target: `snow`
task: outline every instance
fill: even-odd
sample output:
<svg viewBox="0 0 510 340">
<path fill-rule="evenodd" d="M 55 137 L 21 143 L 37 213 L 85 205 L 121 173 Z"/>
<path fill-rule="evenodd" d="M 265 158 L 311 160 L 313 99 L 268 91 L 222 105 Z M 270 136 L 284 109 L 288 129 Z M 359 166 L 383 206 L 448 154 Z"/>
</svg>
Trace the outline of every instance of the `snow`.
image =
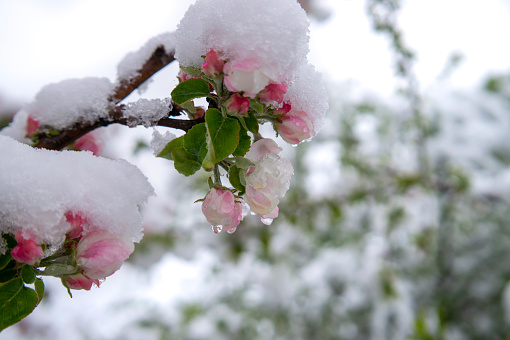
<svg viewBox="0 0 510 340">
<path fill-rule="evenodd" d="M 144 99 L 142 98 L 135 102 L 127 104 L 123 112 L 124 117 L 128 119 L 128 126 L 133 127 L 139 125 L 147 127 L 153 126 L 158 121 L 163 118 L 168 116 L 168 114 L 172 107 L 172 104 L 170 98 L 158 99 Z"/>
<path fill-rule="evenodd" d="M 69 226 L 64 217 L 66 211 L 78 212 L 85 217 L 97 228 L 138 241 L 142 238 L 142 216 L 139 210 L 153 193 L 153 189 L 143 174 L 134 166 L 123 160 L 111 160 L 94 156 L 88 152 L 63 151 L 59 152 L 32 148 L 5 136 L 0 136 L 0 188 L 0 216 L 2 220 L 1 232 L 12 232 L 20 229 L 26 232 L 30 232 L 45 243 L 56 244 L 62 241 Z"/>
<path fill-rule="evenodd" d="M 305 13 L 295 0 L 198 0 L 195 4 L 191 5 L 178 26 L 176 34 L 176 57 L 182 66 L 200 67 L 203 62 L 202 56 L 212 49 L 223 54 L 225 58 L 238 61 L 247 60 L 254 60 L 262 67 L 271 67 L 275 78 L 287 79 L 292 77 L 293 71 L 305 59 L 308 52 L 308 20 Z"/>
<path fill-rule="evenodd" d="M 292 107 L 298 110 L 304 111 L 309 114 L 313 121 L 315 133 L 317 132 L 323 127 L 325 114 L 329 107 L 328 96 L 328 92 L 320 74 L 315 69 L 310 63 L 303 63 L 298 67 L 296 78 L 288 89 L 285 99 L 291 102 Z"/>
<path fill-rule="evenodd" d="M 83 123 L 87 123 L 94 122 L 98 117 L 107 118 L 110 105 L 108 99 L 113 89 L 112 83 L 106 78 L 87 77 L 82 79 L 70 79 L 44 86 L 36 96 L 35 101 L 28 105 L 27 110 L 30 116 L 40 122 L 42 126 L 46 125 L 56 129 L 62 129 L 70 126 L 78 122 Z"/>
<path fill-rule="evenodd" d="M 168 32 L 159 35 L 151 39 L 137 51 L 127 54 L 117 67 L 117 75 L 119 79 L 128 79 L 136 76 L 146 61 L 150 58 L 152 54 L 158 46 L 163 46 L 167 53 L 174 50 L 175 43 L 174 32 Z"/>
<path fill-rule="evenodd" d="M 158 155 L 165 147 L 170 141 L 176 138 L 176 135 L 170 132 L 171 131 L 166 131 L 164 135 L 161 134 L 158 130 L 154 129 L 152 137 L 150 144 L 152 149 L 154 153 L 154 155 Z"/>
</svg>

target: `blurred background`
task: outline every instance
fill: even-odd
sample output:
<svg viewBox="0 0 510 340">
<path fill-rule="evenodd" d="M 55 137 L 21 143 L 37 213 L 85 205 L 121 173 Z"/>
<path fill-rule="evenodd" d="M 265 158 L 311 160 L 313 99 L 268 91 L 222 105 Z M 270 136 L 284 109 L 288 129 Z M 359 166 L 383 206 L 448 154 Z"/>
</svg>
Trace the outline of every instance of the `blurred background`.
<svg viewBox="0 0 510 340">
<path fill-rule="evenodd" d="M 323 75 L 329 89 L 330 107 L 323 130 L 310 142 L 283 150 L 296 169 L 290 189 L 280 206 L 280 217 L 268 227 L 249 215 L 234 234 L 214 234 L 194 200 L 203 197 L 207 189 L 205 172 L 183 180 L 170 161 L 155 158 L 149 145 L 153 129 L 113 126 L 102 129 L 108 157 L 126 159 L 144 171 L 159 196 L 151 199 L 145 212 L 145 236 L 123 268 L 90 292 L 75 291 L 71 300 L 58 280 L 46 279 L 46 297 L 28 318 L 1 333 L 0 339 L 418 339 L 510 339 L 510 266 L 505 262 L 510 256 L 510 46 L 510 3 L 506 0 L 467 1 L 457 0 L 302 0 L 311 20 L 309 59 Z M 174 30 L 192 0 L 103 1 L 99 0 L 0 0 L 0 126 L 5 126 L 19 108 L 31 101 L 42 85 L 67 79 L 92 76 L 116 79 L 116 64 L 130 51 L 135 51 L 154 35 Z M 125 99 L 168 97 L 177 81 L 178 66 L 175 62 L 157 74 L 147 87 Z M 270 127 L 262 134 L 275 137 Z"/>
</svg>

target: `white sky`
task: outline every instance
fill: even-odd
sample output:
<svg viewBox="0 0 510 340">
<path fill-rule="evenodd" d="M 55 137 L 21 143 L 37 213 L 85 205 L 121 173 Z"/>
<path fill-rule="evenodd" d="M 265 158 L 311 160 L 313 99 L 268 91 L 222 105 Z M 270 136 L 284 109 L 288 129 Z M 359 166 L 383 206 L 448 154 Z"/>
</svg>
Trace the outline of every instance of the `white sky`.
<svg viewBox="0 0 510 340">
<path fill-rule="evenodd" d="M 163 32 L 173 30 L 192 0 L 147 0 L 141 1 L 119 0 L 0 0 L 0 96 L 25 101 L 30 100 L 43 85 L 69 78 L 79 78 L 89 76 L 105 76 L 113 80 L 116 73 L 116 65 L 127 52 L 135 50 L 151 37 Z M 461 52 L 467 57 L 451 79 L 451 85 L 465 87 L 474 85 L 488 71 L 508 71 L 510 67 L 510 48 L 507 43 L 510 30 L 510 5 L 504 0 L 406 0 L 399 22 L 405 31 L 405 38 L 418 53 L 417 75 L 425 87 L 434 81 L 452 52 Z M 312 23 L 310 59 L 328 80 L 337 81 L 353 80 L 366 88 L 386 95 L 394 92 L 392 62 L 387 39 L 373 33 L 365 14 L 364 0 L 321 0 L 324 6 L 334 9 L 334 15 L 325 23 Z M 155 89 L 146 96 L 168 96 L 171 86 L 167 88 Z M 164 78 L 173 78 L 173 73 L 168 71 Z"/>
</svg>

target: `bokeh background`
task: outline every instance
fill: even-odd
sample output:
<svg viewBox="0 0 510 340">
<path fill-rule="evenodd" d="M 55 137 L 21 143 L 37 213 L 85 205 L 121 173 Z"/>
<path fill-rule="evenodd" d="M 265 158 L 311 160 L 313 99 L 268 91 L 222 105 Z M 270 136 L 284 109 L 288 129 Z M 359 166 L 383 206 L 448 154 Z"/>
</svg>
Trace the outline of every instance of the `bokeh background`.
<svg viewBox="0 0 510 340">
<path fill-rule="evenodd" d="M 510 339 L 510 224 L 510 46 L 510 3 L 506 0 L 428 0 L 302 0 L 311 22 L 309 59 L 323 75 L 329 89 L 330 107 L 323 130 L 310 142 L 283 150 L 296 169 L 290 190 L 280 205 L 280 217 L 267 227 L 254 217 L 247 217 L 234 234 L 214 234 L 194 201 L 206 194 L 205 172 L 183 179 L 168 160 L 156 159 L 149 147 L 152 129 L 113 126 L 103 129 L 107 157 L 127 159 L 142 170 L 158 192 L 145 209 L 145 236 L 123 268 L 91 292 L 74 292 L 72 300 L 57 279 L 48 278 L 46 297 L 31 316 L 0 334 L 1 339 L 459 339 Z M 116 78 L 116 66 L 126 53 L 136 50 L 155 35 L 175 29 L 191 0 L 102 1 L 98 0 L 0 0 L 0 119 L 5 126 L 17 110 L 30 101 L 42 86 L 65 79 L 92 76 Z M 126 99 L 167 97 L 177 82 L 178 66 L 175 62 L 157 74 L 144 90 Z M 271 128 L 264 135 L 274 137 Z"/>
</svg>

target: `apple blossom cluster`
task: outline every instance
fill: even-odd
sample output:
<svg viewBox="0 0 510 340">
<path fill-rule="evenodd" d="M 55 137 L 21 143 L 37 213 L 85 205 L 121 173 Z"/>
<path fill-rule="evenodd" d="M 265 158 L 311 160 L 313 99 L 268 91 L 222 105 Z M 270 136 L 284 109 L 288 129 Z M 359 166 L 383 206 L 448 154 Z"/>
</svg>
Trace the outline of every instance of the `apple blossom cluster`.
<svg viewBox="0 0 510 340">
<path fill-rule="evenodd" d="M 88 289 L 116 271 L 134 250 L 134 243 L 141 239 L 142 224 L 141 207 L 153 193 L 153 189 L 139 170 L 125 161 L 117 161 L 95 156 L 88 152 L 63 151 L 59 152 L 32 148 L 6 136 L 0 136 L 0 205 L 0 229 L 2 244 L 0 263 L 2 271 L 15 275 L 25 267 L 35 275 L 48 275 L 60 277 L 69 289 Z"/>
<path fill-rule="evenodd" d="M 180 83 L 172 92 L 172 100 L 186 110 L 191 119 L 204 118 L 205 122 L 196 125 L 184 135 L 169 142 L 158 155 L 174 161 L 175 168 L 187 177 L 202 168 L 213 173 L 209 181 L 210 190 L 202 201 L 202 212 L 217 234 L 222 231 L 233 233 L 248 211 L 261 217 L 262 223 L 269 224 L 278 216 L 278 203 L 288 190 L 293 170 L 291 163 L 280 155 L 281 149 L 274 140 L 262 137 L 259 132 L 259 124 L 271 123 L 277 135 L 290 144 L 298 144 L 313 138 L 321 127 L 328 104 L 325 88 L 319 75 L 306 59 L 308 48 L 308 22 L 305 14 L 296 1 L 290 0 L 199 0 L 187 10 L 175 35 L 176 57 L 182 67 L 178 76 Z M 209 104 L 208 109 L 195 105 L 193 100 L 205 96 Z M 222 177 L 227 178 L 231 186 L 225 186 Z"/>
</svg>

